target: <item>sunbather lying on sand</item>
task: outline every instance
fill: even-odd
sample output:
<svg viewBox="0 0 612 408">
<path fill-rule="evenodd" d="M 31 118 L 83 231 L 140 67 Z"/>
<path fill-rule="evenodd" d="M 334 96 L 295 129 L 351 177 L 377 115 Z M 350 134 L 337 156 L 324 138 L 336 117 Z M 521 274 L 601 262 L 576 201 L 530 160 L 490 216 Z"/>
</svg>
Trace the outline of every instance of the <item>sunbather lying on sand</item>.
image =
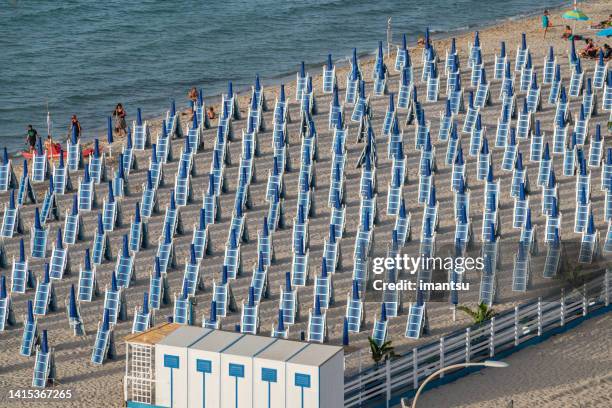
<svg viewBox="0 0 612 408">
<path fill-rule="evenodd" d="M 610 15 L 606 20 L 602 21 L 599 23 L 590 27 L 593 29 L 601 29 L 605 28 L 610 27 L 612 26 L 612 14 L 610 14 Z"/>
<path fill-rule="evenodd" d="M 566 25 L 565 28 L 564 32 L 562 36 L 563 39 L 574 40 L 579 40 L 583 39 L 583 37 L 579 35 L 574 35 L 572 29 L 569 25 Z"/>
</svg>

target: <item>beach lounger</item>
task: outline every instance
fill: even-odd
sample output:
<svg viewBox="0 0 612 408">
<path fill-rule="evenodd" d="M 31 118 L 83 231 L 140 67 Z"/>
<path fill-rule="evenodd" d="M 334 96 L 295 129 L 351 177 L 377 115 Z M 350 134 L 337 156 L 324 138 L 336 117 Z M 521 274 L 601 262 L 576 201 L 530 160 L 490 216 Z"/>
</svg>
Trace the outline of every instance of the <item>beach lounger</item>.
<svg viewBox="0 0 612 408">
<path fill-rule="evenodd" d="M 38 279 L 34 299 L 34 305 L 33 314 L 37 316 L 46 316 L 48 312 L 56 311 L 57 306 L 54 285 L 49 276 L 49 265 L 45 263 L 45 269 L 42 280 Z"/>
<path fill-rule="evenodd" d="M 117 283 L 120 287 L 127 288 L 136 281 L 136 271 L 134 257 L 129 251 L 128 236 L 124 234 L 122 248 L 117 257 L 115 269 L 117 281 Z"/>
<path fill-rule="evenodd" d="M 345 314 L 348 326 L 348 332 L 358 333 L 365 320 L 364 305 L 363 301 L 360 299 L 360 295 L 357 281 L 353 281 L 351 294 L 347 295 L 347 305 Z"/>
<path fill-rule="evenodd" d="M 159 239 L 158 247 L 156 255 L 159 259 L 160 265 L 160 270 L 162 274 L 166 274 L 170 269 L 174 269 L 176 266 L 175 249 L 173 244 L 173 240 L 171 235 L 169 226 L 165 223 L 164 231 L 164 235 L 161 237 Z"/>
<path fill-rule="evenodd" d="M 44 388 L 54 384 L 56 377 L 54 350 L 49 348 L 47 341 L 47 330 L 43 330 L 40 347 L 37 347 L 36 353 L 32 383 L 32 387 L 39 388 Z"/>
<path fill-rule="evenodd" d="M 500 55 L 495 54 L 494 69 L 494 79 L 502 79 L 504 75 L 504 72 L 507 61 L 506 49 L 506 45 L 504 41 L 502 41 L 500 47 Z"/>
<path fill-rule="evenodd" d="M 528 52 L 526 58 L 525 64 L 521 67 L 520 72 L 520 84 L 519 88 L 521 92 L 527 92 L 531 83 L 532 77 L 534 71 L 531 54 L 532 53 Z"/>
<path fill-rule="evenodd" d="M 24 326 L 23 333 L 21 341 L 20 350 L 20 355 L 27 357 L 31 356 L 35 346 L 41 341 L 39 332 L 38 327 L 38 319 L 34 316 L 33 311 L 33 305 L 32 300 L 28 300 L 27 305 L 27 313 L 24 319 Z"/>
<path fill-rule="evenodd" d="M 258 305 L 253 301 L 252 290 L 252 286 L 249 289 L 249 298 L 247 304 L 243 301 L 242 305 L 240 330 L 242 334 L 243 333 L 254 334 L 252 335 L 258 334 L 259 330 L 259 312 Z"/>
<path fill-rule="evenodd" d="M 56 242 L 51 252 L 50 265 L 50 278 L 53 279 L 61 280 L 66 273 L 66 275 L 70 274 L 70 264 L 68 250 L 67 248 L 64 248 L 62 237 L 62 233 L 61 228 L 58 228 Z"/>
<path fill-rule="evenodd" d="M 144 296 L 143 305 L 140 307 L 135 307 L 133 323 L 132 324 L 132 334 L 145 332 L 149 329 L 154 326 L 154 313 L 149 307 L 149 299 L 148 292 L 144 291 Z"/>
<path fill-rule="evenodd" d="M 589 214 L 586 228 L 583 230 L 581 239 L 579 256 L 578 257 L 578 262 L 584 264 L 591 264 L 599 255 L 599 231 L 595 228 L 592 210 Z"/>
<path fill-rule="evenodd" d="M 556 63 L 555 67 L 555 71 L 553 79 L 550 88 L 548 99 L 548 104 L 556 104 L 559 99 L 561 92 L 562 84 L 561 82 L 560 65 Z"/>
<path fill-rule="evenodd" d="M 294 244 L 294 248 L 292 252 L 291 282 L 292 286 L 303 286 L 307 285 L 309 278 L 309 263 L 308 265 L 309 250 L 305 246 L 301 238 Z"/>
<path fill-rule="evenodd" d="M 263 299 L 269 297 L 268 267 L 266 266 L 261 252 L 258 252 L 258 260 L 253 270 L 250 287 L 252 287 L 254 291 L 254 304 L 259 304 Z"/>
<path fill-rule="evenodd" d="M 236 304 L 232 289 L 230 284 L 228 280 L 228 272 L 226 267 L 224 267 L 222 275 L 222 280 L 220 284 L 213 283 L 213 299 L 215 300 L 217 308 L 217 316 L 224 317 L 226 316 L 228 312 L 236 312 L 237 310 Z"/>
<path fill-rule="evenodd" d="M 552 84 L 554 77 L 555 72 L 555 68 L 557 64 L 556 58 L 554 54 L 554 50 L 553 46 L 550 46 L 548 54 L 544 61 L 543 68 L 542 79 L 543 77 L 543 84 Z"/>
<path fill-rule="evenodd" d="M 49 179 L 53 181 L 53 190 L 58 194 L 63 195 L 68 191 L 72 191 L 72 185 L 69 173 L 67 168 L 64 163 L 63 154 L 60 154 L 60 157 L 58 166 L 53 166 L 53 170 L 52 174 Z"/>
<path fill-rule="evenodd" d="M 279 311 L 282 311 L 284 324 L 289 325 L 294 325 L 299 317 L 299 298 L 297 289 L 292 287 L 292 280 L 290 272 L 285 272 L 285 285 L 280 287 L 279 307 Z"/>
<path fill-rule="evenodd" d="M 318 297 L 320 302 L 321 308 L 328 309 L 333 306 L 334 302 L 334 291 L 332 279 L 332 275 L 328 274 L 326 268 L 327 263 L 323 257 L 322 262 L 322 271 L 320 276 L 315 276 L 313 288 L 313 293 L 315 298 Z"/>
<path fill-rule="evenodd" d="M 191 243 L 189 250 L 189 257 L 185 261 L 185 270 L 183 274 L 183 280 L 181 289 L 181 293 L 186 293 L 190 296 L 195 296 L 197 291 L 204 289 L 204 281 L 202 276 L 200 273 L 200 260 L 196 258 L 195 247 Z"/>
<path fill-rule="evenodd" d="M 232 229 L 230 233 L 230 237 L 225 247 L 224 259 L 223 264 L 227 269 L 228 273 L 228 279 L 235 279 L 242 274 L 242 264 L 240 246 L 237 229 Z"/>
<path fill-rule="evenodd" d="M 35 210 L 35 215 L 34 224 L 31 228 L 30 233 L 30 255 L 34 258 L 38 258 L 42 259 L 46 258 L 47 251 L 46 247 L 48 231 L 42 224 L 40 214 L 37 206 Z"/>
<path fill-rule="evenodd" d="M 111 275 L 111 285 L 106 287 L 104 301 L 104 312 L 108 311 L 108 321 L 109 325 L 114 326 L 120 321 L 125 321 L 127 318 L 127 305 L 125 297 L 125 293 L 122 287 L 118 285 L 114 270 Z"/>
<path fill-rule="evenodd" d="M 517 47 L 514 70 L 518 72 L 523 68 L 526 63 L 529 52 L 529 48 L 526 41 L 526 34 L 522 32 L 521 37 L 521 43 L 519 47 Z"/>
<path fill-rule="evenodd" d="M 381 313 L 380 317 L 375 317 L 372 333 L 371 337 L 380 348 L 387 340 L 387 335 L 388 323 L 386 309 L 386 304 L 382 302 L 381 307 Z"/>
<path fill-rule="evenodd" d="M 326 312 L 322 312 L 318 298 L 315 298 L 315 304 L 314 308 L 309 311 L 308 330 L 307 337 L 307 341 L 311 342 L 324 343 L 327 341 L 327 325 Z"/>
<path fill-rule="evenodd" d="M 194 298 L 190 296 L 186 291 L 183 291 L 179 294 L 175 294 L 174 298 L 173 319 L 173 323 L 185 325 L 193 325 L 195 321 Z"/>
<path fill-rule="evenodd" d="M 426 307 L 425 303 L 416 301 L 416 303 L 410 303 L 405 334 L 405 337 L 412 339 L 419 339 L 424 332 L 425 334 L 428 330 L 428 320 L 426 311 Z M 420 297 L 418 293 L 417 296 Z"/>
<path fill-rule="evenodd" d="M 149 289 L 150 296 L 149 301 L 149 307 L 153 310 L 159 310 L 161 306 L 169 303 L 169 286 L 167 280 L 167 275 L 161 273 L 160 261 L 158 257 L 156 257 L 154 263 L 154 269 L 150 276 Z"/>
<path fill-rule="evenodd" d="M 80 266 L 77 293 L 77 297 L 79 301 L 86 302 L 90 302 L 99 295 L 99 292 L 95 265 L 92 265 L 91 260 L 90 252 L 89 248 L 86 248 L 84 260 L 84 264 Z"/>
</svg>

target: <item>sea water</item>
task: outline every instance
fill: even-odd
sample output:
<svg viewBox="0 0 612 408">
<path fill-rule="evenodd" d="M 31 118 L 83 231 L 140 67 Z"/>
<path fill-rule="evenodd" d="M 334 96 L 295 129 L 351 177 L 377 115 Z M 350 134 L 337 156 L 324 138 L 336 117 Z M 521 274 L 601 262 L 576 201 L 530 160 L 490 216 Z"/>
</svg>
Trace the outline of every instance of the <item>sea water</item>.
<svg viewBox="0 0 612 408">
<path fill-rule="evenodd" d="M 141 107 L 145 118 L 158 116 L 168 108 L 173 98 L 181 108 L 187 105 L 187 90 L 194 85 L 203 89 L 206 96 L 218 95 L 226 89 L 228 79 L 232 80 L 237 91 L 252 84 L 257 72 L 268 85 L 296 72 L 302 59 L 317 75 L 329 52 L 336 61 L 346 60 L 355 46 L 361 54 L 375 52 L 379 40 L 386 41 L 387 18 L 392 17 L 393 41 L 401 42 L 401 33 L 406 33 L 411 44 L 428 27 L 436 37 L 452 31 L 471 30 L 504 19 L 540 12 L 545 8 L 564 3 L 557 0 L 430 0 L 424 1 L 402 0 L 308 0 L 304 1 L 282 0 L 169 1 L 155 0 L 122 1 L 50 0 L 5 0 L 0 7 L 0 147 L 7 146 L 12 153 L 23 148 L 27 124 L 33 124 L 41 135 L 46 135 L 46 112 L 51 113 L 54 138 L 61 140 L 67 138 L 70 115 L 78 114 L 85 138 L 104 137 L 107 117 L 119 101 L 125 105 L 130 123 L 135 118 L 136 107 Z"/>
</svg>

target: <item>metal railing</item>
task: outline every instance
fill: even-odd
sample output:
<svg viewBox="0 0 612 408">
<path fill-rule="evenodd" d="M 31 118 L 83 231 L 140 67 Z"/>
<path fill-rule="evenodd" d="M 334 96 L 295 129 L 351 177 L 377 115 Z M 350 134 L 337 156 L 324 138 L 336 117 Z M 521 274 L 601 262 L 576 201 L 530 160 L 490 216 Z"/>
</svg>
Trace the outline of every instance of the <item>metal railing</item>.
<svg viewBox="0 0 612 408">
<path fill-rule="evenodd" d="M 403 355 L 345 380 L 344 391 L 344 406 L 348 408 L 375 405 L 379 406 L 393 397 L 415 391 L 418 387 L 420 382 L 439 369 L 454 364 L 473 361 L 480 361 L 494 357 L 501 352 L 510 350 L 533 338 L 538 337 L 563 326 L 576 319 L 582 318 L 599 309 L 609 306 L 612 295 L 612 270 L 607 270 L 604 275 L 585 284 L 567 294 L 562 290 L 559 295 L 522 304 L 509 311 L 498 314 L 487 322 L 452 333 L 433 342 L 415 348 Z"/>
</svg>

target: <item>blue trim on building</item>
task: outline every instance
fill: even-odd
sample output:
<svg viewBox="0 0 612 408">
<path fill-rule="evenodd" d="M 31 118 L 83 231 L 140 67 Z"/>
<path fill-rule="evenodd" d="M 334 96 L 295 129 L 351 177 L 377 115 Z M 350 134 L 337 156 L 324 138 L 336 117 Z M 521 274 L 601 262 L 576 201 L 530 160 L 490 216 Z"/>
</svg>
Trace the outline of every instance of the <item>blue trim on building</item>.
<svg viewBox="0 0 612 408">
<path fill-rule="evenodd" d="M 170 408 L 168 407 L 160 406 L 156 405 L 152 405 L 144 403 L 132 401 L 127 401 L 127 408 Z"/>
</svg>

